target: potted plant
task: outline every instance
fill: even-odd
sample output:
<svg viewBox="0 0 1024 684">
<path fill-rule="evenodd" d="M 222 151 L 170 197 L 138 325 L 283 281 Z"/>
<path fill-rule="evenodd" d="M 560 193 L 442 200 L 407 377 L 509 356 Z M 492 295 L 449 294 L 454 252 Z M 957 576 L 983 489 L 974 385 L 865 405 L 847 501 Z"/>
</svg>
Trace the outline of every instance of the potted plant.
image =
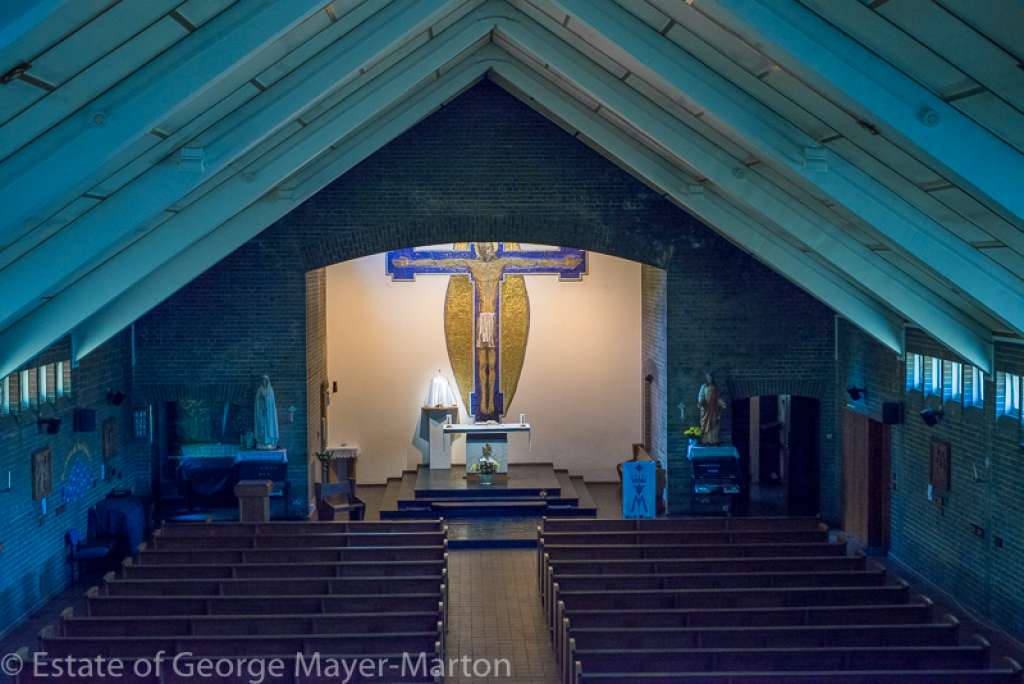
<svg viewBox="0 0 1024 684">
<path fill-rule="evenodd" d="M 699 426 L 694 425 L 689 427 L 684 431 L 683 435 L 688 438 L 689 444 L 691 446 L 695 446 L 697 445 L 702 434 L 702 432 Z"/>
<path fill-rule="evenodd" d="M 482 456 L 477 463 L 472 466 L 471 471 L 479 475 L 479 481 L 481 485 L 490 485 L 493 479 L 493 475 L 498 472 L 499 466 L 498 461 L 491 456 L 492 450 L 488 443 L 484 447 Z"/>
</svg>

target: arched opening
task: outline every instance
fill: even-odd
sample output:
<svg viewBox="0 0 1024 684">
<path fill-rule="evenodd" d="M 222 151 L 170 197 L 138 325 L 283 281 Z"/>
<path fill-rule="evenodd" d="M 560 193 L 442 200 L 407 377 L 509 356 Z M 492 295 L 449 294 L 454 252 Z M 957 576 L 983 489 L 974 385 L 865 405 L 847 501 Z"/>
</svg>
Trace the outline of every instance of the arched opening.
<svg viewBox="0 0 1024 684">
<path fill-rule="evenodd" d="M 438 455 L 432 421 L 518 423 L 524 414 L 531 427 L 529 435 L 508 436 L 508 465 L 552 465 L 555 479 L 541 489 L 554 502 L 559 483 L 566 502 L 583 507 L 589 500 L 584 483 L 617 483 L 617 464 L 632 457 L 633 444 L 644 443 L 657 459 L 665 449 L 666 381 L 649 369 L 664 369 L 664 296 L 652 305 L 643 288 L 664 287 L 664 276 L 651 285 L 650 272 L 662 269 L 598 251 L 525 242 L 457 242 L 410 248 L 394 240 L 378 242 L 391 249 L 319 266 L 307 274 L 307 409 L 311 455 L 328 447 L 358 449 L 354 478 L 358 486 L 380 500 L 379 510 L 411 509 L 410 490 Z M 457 478 L 471 465 L 469 439 L 458 435 L 444 445 Z M 451 410 L 429 410 L 427 392 L 438 376 L 452 389 Z M 318 462 L 310 459 L 310 495 L 323 476 Z M 464 235 L 465 226 L 444 230 L 436 224 L 430 236 Z M 561 235 L 549 229 L 549 244 Z M 328 478 L 338 479 L 337 469 L 331 468 Z M 651 376 L 640 386 L 635 378 Z"/>
<path fill-rule="evenodd" d="M 740 455 L 740 467 L 744 482 L 741 493 L 740 510 L 753 515 L 815 515 L 820 513 L 819 455 L 820 403 L 817 398 L 786 394 L 764 394 L 734 400 L 732 404 L 733 417 L 732 440 Z"/>
</svg>

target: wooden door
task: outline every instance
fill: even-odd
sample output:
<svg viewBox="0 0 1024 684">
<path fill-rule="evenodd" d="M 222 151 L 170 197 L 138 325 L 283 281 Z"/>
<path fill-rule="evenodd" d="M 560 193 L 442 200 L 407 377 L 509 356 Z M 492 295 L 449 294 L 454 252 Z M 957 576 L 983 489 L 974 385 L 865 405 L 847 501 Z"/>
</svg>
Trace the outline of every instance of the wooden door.
<svg viewBox="0 0 1024 684">
<path fill-rule="evenodd" d="M 888 426 L 848 409 L 844 415 L 843 450 L 843 526 L 846 531 L 873 549 L 883 552 L 888 548 L 889 538 L 890 490 L 890 432 Z"/>
</svg>

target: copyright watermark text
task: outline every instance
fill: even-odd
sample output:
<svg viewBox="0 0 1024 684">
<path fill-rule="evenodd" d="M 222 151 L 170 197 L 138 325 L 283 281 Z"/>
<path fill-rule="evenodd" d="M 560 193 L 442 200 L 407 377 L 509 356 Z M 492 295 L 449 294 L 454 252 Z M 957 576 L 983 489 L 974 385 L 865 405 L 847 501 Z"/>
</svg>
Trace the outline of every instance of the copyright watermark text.
<svg viewBox="0 0 1024 684">
<path fill-rule="evenodd" d="M 332 656 L 319 653 L 297 653 L 292 656 L 204 657 L 188 652 L 171 655 L 161 650 L 150 657 L 121 658 L 110 656 L 53 656 L 45 652 L 34 653 L 27 664 L 19 654 L 12 653 L 0 658 L 0 671 L 7 676 L 17 676 L 29 665 L 33 678 L 60 681 L 118 679 L 125 677 L 158 679 L 165 674 L 197 681 L 231 678 L 245 681 L 249 684 L 263 684 L 277 680 L 332 679 L 344 684 L 354 680 L 389 680 L 395 678 L 420 677 L 511 678 L 511 661 L 503 658 L 473 658 L 468 656 L 441 658 L 432 653 L 402 653 L 400 657 L 350 657 Z"/>
</svg>

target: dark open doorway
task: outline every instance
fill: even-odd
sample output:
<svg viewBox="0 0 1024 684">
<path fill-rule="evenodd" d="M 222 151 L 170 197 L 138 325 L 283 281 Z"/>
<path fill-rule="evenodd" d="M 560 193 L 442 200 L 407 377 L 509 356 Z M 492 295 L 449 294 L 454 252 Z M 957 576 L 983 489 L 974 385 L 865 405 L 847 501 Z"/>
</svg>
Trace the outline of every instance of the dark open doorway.
<svg viewBox="0 0 1024 684">
<path fill-rule="evenodd" d="M 813 398 L 788 395 L 762 395 L 734 401 L 732 439 L 740 455 L 740 467 L 745 479 L 741 496 L 741 509 L 751 515 L 815 515 L 819 513 L 819 401 Z"/>
</svg>

